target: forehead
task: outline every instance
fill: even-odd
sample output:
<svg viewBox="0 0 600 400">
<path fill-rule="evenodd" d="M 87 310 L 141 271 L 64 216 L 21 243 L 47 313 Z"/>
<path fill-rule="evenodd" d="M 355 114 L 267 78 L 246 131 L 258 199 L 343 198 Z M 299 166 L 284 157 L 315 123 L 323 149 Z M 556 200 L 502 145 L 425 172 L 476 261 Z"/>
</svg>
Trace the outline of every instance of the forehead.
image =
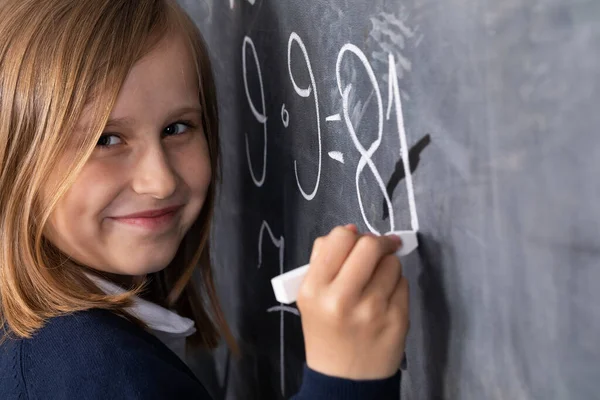
<svg viewBox="0 0 600 400">
<path fill-rule="evenodd" d="M 133 66 L 126 79 L 120 91 L 111 117 L 118 117 L 121 112 L 135 108 L 136 104 L 143 103 L 143 106 L 155 106 L 162 105 L 167 107 L 175 102 L 199 102 L 199 87 L 196 64 L 186 38 L 180 34 L 171 34 L 159 41 L 156 46 Z"/>
<path fill-rule="evenodd" d="M 171 33 L 163 38 L 131 68 L 120 90 L 109 119 L 134 121 L 138 119 L 159 118 L 171 109 L 185 106 L 191 107 L 199 105 L 199 83 L 197 66 L 188 41 L 183 34 Z M 80 120 L 78 131 L 85 131 L 94 111 L 98 109 L 98 104 L 93 100 L 86 107 Z"/>
</svg>

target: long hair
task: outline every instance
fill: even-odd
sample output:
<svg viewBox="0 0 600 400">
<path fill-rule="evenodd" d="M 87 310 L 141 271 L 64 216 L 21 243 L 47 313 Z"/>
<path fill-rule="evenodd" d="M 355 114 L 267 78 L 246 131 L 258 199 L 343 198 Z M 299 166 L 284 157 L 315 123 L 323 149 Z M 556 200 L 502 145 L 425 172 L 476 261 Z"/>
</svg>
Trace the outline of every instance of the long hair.
<svg viewBox="0 0 600 400">
<path fill-rule="evenodd" d="M 206 47 L 195 24 L 174 0 L 3 0 L 0 4 L 0 318 L 0 326 L 20 337 L 31 337 L 50 318 L 67 313 L 96 308 L 108 309 L 139 324 L 143 323 L 127 313 L 126 308 L 132 304 L 132 296 L 143 293 L 195 321 L 198 328 L 191 342 L 210 348 L 216 347 L 222 335 L 231 348 L 235 349 L 235 342 L 220 308 L 212 275 L 209 240 L 219 169 L 218 117 L 214 81 Z M 212 179 L 201 213 L 184 239 L 173 261 L 164 270 L 150 275 L 146 281 L 118 295 L 107 295 L 98 288 L 85 273 L 86 268 L 72 261 L 44 237 L 44 230 L 55 205 L 69 189 L 92 152 L 105 126 L 120 90 L 131 68 L 163 38 L 173 30 L 184 34 L 197 67 L 203 128 L 207 139 L 212 170 Z M 48 178 L 65 152 L 84 109 L 93 100 L 95 105 L 88 132 L 77 143 L 77 154 L 67 172 L 56 183 Z M 52 193 L 51 201 L 41 201 L 42 191 Z M 48 191 L 42 186 L 53 184 Z"/>
</svg>

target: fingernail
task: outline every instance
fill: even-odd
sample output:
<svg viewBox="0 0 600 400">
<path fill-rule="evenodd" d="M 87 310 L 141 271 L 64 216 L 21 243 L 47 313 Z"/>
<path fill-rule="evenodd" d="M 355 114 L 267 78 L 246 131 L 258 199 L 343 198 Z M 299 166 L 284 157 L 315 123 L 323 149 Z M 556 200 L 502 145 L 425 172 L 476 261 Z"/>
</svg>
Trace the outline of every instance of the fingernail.
<svg viewBox="0 0 600 400">
<path fill-rule="evenodd" d="M 345 225 L 345 228 L 350 230 L 354 232 L 355 233 L 359 232 L 358 231 L 358 230 L 355 224 L 349 224 Z"/>
<path fill-rule="evenodd" d="M 390 237 L 394 242 L 396 244 L 397 248 L 400 248 L 402 245 L 402 240 L 399 236 L 395 235 L 390 235 Z"/>
</svg>

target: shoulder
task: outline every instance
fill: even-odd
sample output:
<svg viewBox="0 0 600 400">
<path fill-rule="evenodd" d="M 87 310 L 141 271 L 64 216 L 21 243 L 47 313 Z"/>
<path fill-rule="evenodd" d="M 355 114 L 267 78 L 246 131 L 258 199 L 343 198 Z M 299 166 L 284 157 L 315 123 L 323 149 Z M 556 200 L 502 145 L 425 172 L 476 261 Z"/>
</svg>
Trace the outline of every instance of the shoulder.
<svg viewBox="0 0 600 400">
<path fill-rule="evenodd" d="M 25 393 L 24 383 L 20 371 L 21 348 L 20 341 L 18 341 L 8 339 L 2 341 L 0 344 L 0 399 L 22 399 Z M 5 330 L 4 326 L 0 326 L 0 335 L 5 335 Z"/>
<path fill-rule="evenodd" d="M 136 399 L 197 398 L 203 389 L 200 383 L 180 360 L 155 337 L 129 321 L 107 310 L 88 310 L 53 318 L 30 339 L 20 340 L 20 372 L 29 398 L 67 398 L 90 399 L 113 398 Z M 48 392 L 56 395 L 48 397 Z M 195 392 L 195 397 L 187 396 Z"/>
<path fill-rule="evenodd" d="M 43 366 L 46 360 L 51 360 L 55 362 L 66 360 L 70 362 L 84 362 L 88 360 L 94 360 L 100 367 L 104 359 L 127 356 L 130 351 L 146 351 L 155 347 L 159 349 L 159 343 L 149 338 L 151 335 L 129 321 L 107 310 L 93 309 L 68 314 L 50 319 L 31 339 L 22 341 L 23 352 L 30 358 L 34 358 L 37 366 Z"/>
</svg>

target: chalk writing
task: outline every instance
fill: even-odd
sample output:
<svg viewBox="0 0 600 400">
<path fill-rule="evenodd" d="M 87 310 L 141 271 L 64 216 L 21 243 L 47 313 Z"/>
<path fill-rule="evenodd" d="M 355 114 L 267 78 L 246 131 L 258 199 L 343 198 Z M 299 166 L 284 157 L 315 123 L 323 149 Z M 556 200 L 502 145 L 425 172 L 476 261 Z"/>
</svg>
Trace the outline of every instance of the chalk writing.
<svg viewBox="0 0 600 400">
<path fill-rule="evenodd" d="M 289 113 L 285 107 L 285 102 L 282 106 L 281 113 L 281 117 L 283 125 L 287 128 L 289 125 Z"/>
<path fill-rule="evenodd" d="M 230 8 L 230 9 L 234 9 L 235 5 L 235 0 L 229 0 Z M 252 5 L 256 4 L 255 3 L 255 0 L 248 0 L 246 1 Z"/>
<path fill-rule="evenodd" d="M 312 191 L 308 193 L 303 189 L 300 183 L 298 173 L 298 168 L 296 160 L 294 160 L 294 169 L 296 177 L 296 182 L 301 193 L 306 200 L 312 200 L 316 195 L 319 185 L 321 175 L 322 161 L 322 153 L 321 130 L 318 95 L 314 76 L 306 48 L 300 37 L 294 32 L 292 32 L 289 38 L 288 45 L 288 69 L 291 81 L 297 94 L 303 97 L 309 97 L 312 92 L 315 102 L 316 120 L 318 140 L 318 169 L 316 182 Z M 311 84 L 305 88 L 300 88 L 296 82 L 292 71 L 291 56 L 292 45 L 296 43 L 302 52 L 310 78 Z"/>
<path fill-rule="evenodd" d="M 358 203 L 363 220 L 370 232 L 379 233 L 365 211 L 362 196 L 365 168 L 370 171 L 384 200 L 384 216 L 389 218 L 389 231 L 396 231 L 392 200 L 393 188 L 401 179 L 405 179 L 411 222 L 411 230 L 419 230 L 411 168 L 395 59 L 392 53 L 388 53 L 387 108 L 384 108 L 382 93 L 373 68 L 363 51 L 351 42 L 341 47 L 336 59 L 335 70 L 337 87 L 342 101 L 342 111 L 324 117 L 327 123 L 343 122 L 343 130 L 349 134 L 354 148 L 360 155 L 355 172 L 355 184 Z M 310 59 L 305 44 L 297 33 L 292 32 L 287 43 L 287 62 L 289 77 L 295 93 L 302 98 L 313 97 L 315 117 L 312 123 L 316 128 L 303 127 L 306 132 L 316 134 L 318 147 L 317 174 L 313 185 L 308 186 L 300 181 L 298 160 L 293 161 L 296 183 L 300 193 L 307 201 L 313 200 L 318 194 L 322 171 L 322 147 L 321 114 L 317 86 Z M 267 172 L 267 113 L 265 105 L 265 94 L 260 65 L 256 49 L 251 38 L 246 36 L 243 41 L 242 49 L 243 79 L 248 105 L 256 121 L 262 125 L 263 140 L 262 169 L 254 164 L 250 155 L 249 135 L 245 133 L 246 153 L 250 174 L 255 185 L 259 187 L 263 186 Z M 366 128 L 360 128 L 352 121 L 350 100 L 358 82 L 366 82 L 372 90 L 369 99 L 375 100 L 376 139 L 367 145 L 363 144 Z M 384 132 L 383 126 L 386 121 L 394 121 L 394 129 L 398 134 L 400 160 L 387 188 L 372 158 L 381 146 Z M 285 395 L 285 342 L 284 317 L 285 313 L 300 316 L 299 312 L 296 308 L 281 304 L 268 307 L 267 313 L 279 313 L 280 386 L 282 395 Z M 271 242 L 278 250 L 278 275 L 284 272 L 285 241 L 283 236 L 275 236 L 267 221 L 262 221 L 258 238 L 258 269 L 263 263 L 263 240 L 267 233 Z M 248 82 L 250 73 L 247 67 L 248 57 L 252 57 L 254 61 L 256 79 L 260 93 L 254 95 L 254 100 L 260 98 L 260 105 L 256 105 L 251 95 Z M 350 59 L 359 61 L 359 70 L 363 75 L 357 74 L 353 76 L 354 81 L 342 82 L 341 69 Z M 329 158 L 343 165 L 347 165 L 343 152 L 333 149 L 327 152 Z M 284 102 L 280 112 L 282 124 L 287 129 L 290 124 L 290 114 Z M 296 68 L 305 68 L 311 83 L 300 85 L 296 79 L 300 71 Z M 300 49 L 303 63 L 297 64 L 292 62 L 292 52 L 294 48 Z M 420 144 L 420 149 L 427 144 Z"/>
<path fill-rule="evenodd" d="M 244 39 L 242 49 L 242 58 L 244 85 L 247 99 L 253 114 L 257 121 L 263 125 L 263 143 L 264 141 L 263 156 L 262 171 L 259 179 L 255 175 L 250 154 L 248 138 L 248 134 L 245 134 L 246 154 L 252 179 L 255 185 L 259 187 L 264 184 L 266 174 L 267 154 L 267 118 L 265 114 L 266 110 L 265 105 L 265 98 L 261 70 L 254 44 L 251 38 L 247 36 Z M 260 89 L 261 101 L 261 113 L 257 110 L 250 95 L 250 91 L 248 85 L 247 60 L 246 62 L 247 46 L 250 47 L 256 67 Z"/>
<path fill-rule="evenodd" d="M 383 132 L 383 109 L 381 93 L 374 72 L 365 55 L 358 47 L 352 44 L 346 44 L 342 48 L 338 55 L 336 66 L 336 73 L 338 88 L 343 100 L 343 115 L 345 123 L 354 145 L 361 155 L 356 171 L 355 178 L 356 188 L 360 210 L 364 221 L 370 231 L 377 234 L 380 234 L 371 224 L 366 216 L 362 200 L 361 193 L 360 178 L 365 166 L 368 166 L 376 180 L 377 184 L 383 195 L 388 208 L 390 225 L 390 231 L 395 231 L 393 208 L 383 180 L 371 157 L 381 144 Z M 343 87 L 341 76 L 341 65 L 347 52 L 355 55 L 361 62 L 373 87 L 377 104 L 378 121 L 377 124 L 377 139 L 369 146 L 368 150 L 361 144 L 351 120 L 348 108 L 349 95 L 352 88 L 352 84 Z"/>
<path fill-rule="evenodd" d="M 386 119 L 389 120 L 391 116 L 392 102 L 395 106 L 395 111 L 398 133 L 400 141 L 400 152 L 403 162 L 405 173 L 405 179 L 407 191 L 411 221 L 411 230 L 415 231 L 419 231 L 419 226 L 414 193 L 411 169 L 409 165 L 409 152 L 404 124 L 401 100 L 396 70 L 396 63 L 393 55 L 390 53 L 388 58 L 389 70 L 388 85 L 388 106 Z M 390 219 L 394 218 L 390 212 Z"/>
<path fill-rule="evenodd" d="M 300 316 L 299 312 L 296 308 L 280 304 L 278 305 L 267 309 L 267 312 L 279 312 L 280 316 L 280 386 L 282 395 L 285 395 L 285 336 L 284 313 L 287 312 L 297 316 Z M 262 253 L 264 232 L 267 232 L 271 241 L 279 250 L 279 274 L 284 273 L 284 257 L 285 241 L 283 236 L 276 238 L 267 222 L 263 221 L 259 232 L 258 243 L 258 268 L 260 268 L 262 264 Z"/>
<path fill-rule="evenodd" d="M 330 158 L 331 158 L 343 164 L 344 164 L 344 154 L 338 151 L 330 151 L 328 154 Z"/>
</svg>

